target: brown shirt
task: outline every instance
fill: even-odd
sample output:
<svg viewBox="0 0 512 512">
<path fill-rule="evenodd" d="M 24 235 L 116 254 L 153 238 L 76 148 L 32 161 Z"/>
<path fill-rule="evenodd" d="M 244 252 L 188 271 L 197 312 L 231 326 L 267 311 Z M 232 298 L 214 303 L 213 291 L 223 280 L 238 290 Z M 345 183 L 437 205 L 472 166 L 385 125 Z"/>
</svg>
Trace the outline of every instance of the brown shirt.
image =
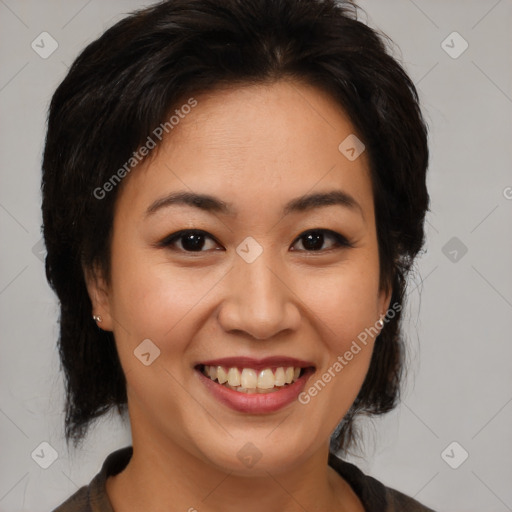
<svg viewBox="0 0 512 512">
<path fill-rule="evenodd" d="M 366 512 L 434 512 L 433 510 L 422 505 L 413 499 L 395 490 L 386 487 L 377 480 L 364 474 L 354 465 L 340 459 L 331 453 L 328 461 L 329 465 L 335 469 L 352 488 L 362 503 Z M 132 446 L 127 446 L 108 455 L 104 462 L 101 470 L 88 485 L 82 487 L 67 500 L 52 512 L 114 512 L 106 491 L 106 479 L 110 476 L 121 472 L 127 465 L 132 455 Z"/>
</svg>

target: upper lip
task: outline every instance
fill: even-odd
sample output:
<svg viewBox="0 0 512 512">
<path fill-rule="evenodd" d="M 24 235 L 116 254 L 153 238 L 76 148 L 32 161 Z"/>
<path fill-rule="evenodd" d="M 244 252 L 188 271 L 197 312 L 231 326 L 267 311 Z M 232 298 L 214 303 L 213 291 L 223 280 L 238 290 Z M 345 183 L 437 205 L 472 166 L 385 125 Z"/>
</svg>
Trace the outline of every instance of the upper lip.
<svg viewBox="0 0 512 512">
<path fill-rule="evenodd" d="M 195 366 L 221 366 L 227 368 L 235 367 L 240 368 L 250 368 L 259 371 L 267 368 L 290 367 L 301 367 L 299 368 L 315 367 L 312 362 L 284 356 L 273 356 L 261 359 L 257 359 L 248 357 L 231 357 L 201 361 Z"/>
</svg>

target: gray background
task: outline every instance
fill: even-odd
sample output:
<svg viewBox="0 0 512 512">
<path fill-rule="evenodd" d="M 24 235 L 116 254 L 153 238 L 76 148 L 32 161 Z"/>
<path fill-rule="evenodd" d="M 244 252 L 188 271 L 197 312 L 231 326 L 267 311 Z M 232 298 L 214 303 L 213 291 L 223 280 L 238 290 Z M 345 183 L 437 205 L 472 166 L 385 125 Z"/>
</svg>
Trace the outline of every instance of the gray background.
<svg viewBox="0 0 512 512">
<path fill-rule="evenodd" d="M 410 368 L 402 404 L 388 416 L 365 423 L 364 449 L 350 457 L 365 471 L 440 511 L 499 512 L 512 511 L 512 345 L 510 335 L 512 328 L 512 70 L 510 52 L 512 45 L 512 0 L 368 0 L 361 2 L 367 13 L 366 21 L 389 35 L 399 47 L 396 51 L 418 87 L 430 127 L 431 159 L 429 182 L 432 204 L 427 226 L 427 245 L 410 285 L 406 324 Z M 135 0 L 24 1 L 0 0 L 0 152 L 1 161 L 0 222 L 2 253 L 0 273 L 1 348 L 0 369 L 0 511 L 49 511 L 94 476 L 108 453 L 130 443 L 129 428 L 113 416 L 100 420 L 80 451 L 66 450 L 63 434 L 63 385 L 56 348 L 57 303 L 45 280 L 40 242 L 40 167 L 47 103 L 79 50 L 130 10 L 145 4 Z M 30 46 L 44 30 L 59 43 L 55 52 L 44 60 Z M 51 450 L 40 443 L 48 442 L 59 456 L 46 470 L 41 467 Z M 464 48 L 456 30 L 470 46 L 460 56 L 452 58 Z M 461 465 L 465 451 L 470 455 Z"/>
</svg>

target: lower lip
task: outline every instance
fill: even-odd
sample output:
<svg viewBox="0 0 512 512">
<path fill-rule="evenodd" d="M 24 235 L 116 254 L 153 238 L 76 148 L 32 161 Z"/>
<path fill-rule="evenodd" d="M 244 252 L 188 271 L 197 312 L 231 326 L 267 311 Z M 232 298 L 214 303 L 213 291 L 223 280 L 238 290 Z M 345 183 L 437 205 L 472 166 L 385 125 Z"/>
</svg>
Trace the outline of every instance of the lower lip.
<svg viewBox="0 0 512 512">
<path fill-rule="evenodd" d="M 195 369 L 201 380 L 207 388 L 217 400 L 234 410 L 241 412 L 257 414 L 261 414 L 274 412 L 288 405 L 297 399 L 298 395 L 303 391 L 307 381 L 314 371 L 312 368 L 308 368 L 300 378 L 295 382 L 284 387 L 280 390 L 267 393 L 245 393 L 232 390 L 212 380 L 204 375 L 200 370 Z"/>
</svg>

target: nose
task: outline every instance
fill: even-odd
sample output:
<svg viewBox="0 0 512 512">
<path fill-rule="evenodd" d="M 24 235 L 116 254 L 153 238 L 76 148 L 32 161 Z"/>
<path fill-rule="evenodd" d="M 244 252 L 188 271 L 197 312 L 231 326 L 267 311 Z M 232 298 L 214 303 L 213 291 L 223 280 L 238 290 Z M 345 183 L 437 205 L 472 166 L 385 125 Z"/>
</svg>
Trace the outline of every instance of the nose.
<svg viewBox="0 0 512 512">
<path fill-rule="evenodd" d="M 255 339 L 262 340 L 274 337 L 282 331 L 289 330 L 296 330 L 300 324 L 301 316 L 297 297 L 279 265 L 273 264 L 264 256 L 265 252 L 254 262 L 248 263 L 240 258 L 234 263 L 235 267 L 229 274 L 225 284 L 227 293 L 218 313 L 218 321 L 226 332 L 248 335 Z"/>
</svg>

